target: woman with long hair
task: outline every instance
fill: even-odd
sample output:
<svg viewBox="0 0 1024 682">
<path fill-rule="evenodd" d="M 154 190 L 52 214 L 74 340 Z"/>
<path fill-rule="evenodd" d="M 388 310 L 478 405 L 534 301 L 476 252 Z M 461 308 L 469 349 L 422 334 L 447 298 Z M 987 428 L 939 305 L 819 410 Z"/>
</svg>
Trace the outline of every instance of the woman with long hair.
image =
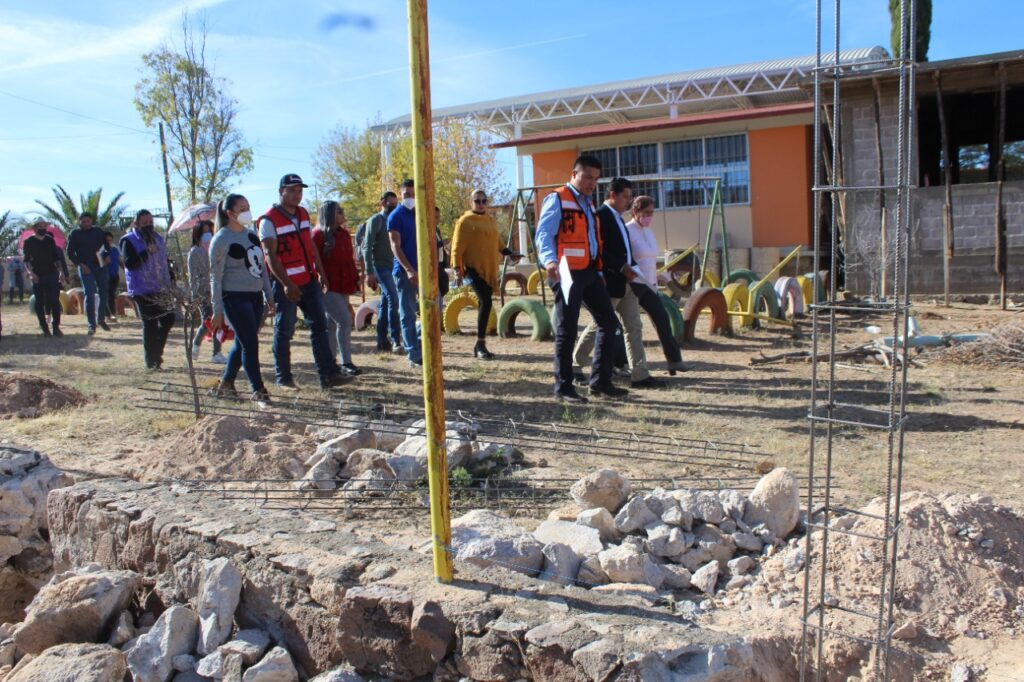
<svg viewBox="0 0 1024 682">
<path fill-rule="evenodd" d="M 203 322 L 212 317 L 212 307 L 210 299 L 210 262 L 208 250 L 213 236 L 214 223 L 209 220 L 201 220 L 192 228 L 191 246 L 187 259 L 187 268 L 191 294 L 200 314 L 200 318 L 195 335 L 191 343 L 191 351 L 193 362 L 199 361 L 199 349 L 208 332 Z M 226 359 L 221 353 L 221 341 L 215 333 L 212 340 L 212 362 L 225 365 Z"/>
<path fill-rule="evenodd" d="M 351 335 L 353 322 L 348 298 L 358 291 L 360 277 L 356 263 L 352 239 L 343 209 L 337 201 L 329 200 L 324 202 L 319 211 L 317 225 L 313 233 L 313 240 L 327 275 L 328 291 L 323 298 L 328 320 L 328 336 L 333 354 L 341 353 L 341 371 L 350 376 L 360 375 L 362 371 L 352 363 L 352 348 Z"/>
<path fill-rule="evenodd" d="M 252 399 L 262 408 L 268 407 L 270 403 L 269 395 L 262 378 L 259 357 L 259 328 L 264 318 L 265 307 L 273 310 L 273 296 L 263 252 L 258 236 L 251 227 L 253 220 L 248 200 L 240 194 L 228 194 L 217 206 L 215 233 L 210 245 L 210 290 L 213 315 L 211 325 L 215 331 L 220 329 L 226 319 L 233 331 L 235 339 L 221 379 L 213 393 L 221 397 L 237 397 L 234 383 L 240 368 L 244 367 L 252 392 Z"/>
</svg>

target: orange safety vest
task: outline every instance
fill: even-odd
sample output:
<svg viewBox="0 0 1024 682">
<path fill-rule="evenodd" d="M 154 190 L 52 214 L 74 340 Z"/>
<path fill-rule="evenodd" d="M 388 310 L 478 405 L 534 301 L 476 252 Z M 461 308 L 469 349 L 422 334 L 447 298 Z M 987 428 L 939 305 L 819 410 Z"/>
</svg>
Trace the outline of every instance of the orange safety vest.
<svg viewBox="0 0 1024 682">
<path fill-rule="evenodd" d="M 556 241 L 557 255 L 560 262 L 564 255 L 570 270 L 580 270 L 588 268 L 592 261 L 596 261 L 596 268 L 601 269 L 600 255 L 603 245 L 595 211 L 591 210 L 594 222 L 595 234 L 598 250 L 597 254 L 590 254 L 590 241 L 588 231 L 588 223 L 585 211 L 578 203 L 577 196 L 567 185 L 555 190 L 560 200 L 561 219 Z M 580 197 L 587 201 L 586 197 Z"/>
<path fill-rule="evenodd" d="M 311 281 L 314 264 L 313 257 L 315 246 L 311 238 L 311 226 L 309 214 L 304 208 L 298 207 L 298 225 L 275 205 L 263 216 L 273 223 L 277 236 L 277 254 L 286 273 L 296 286 L 303 286 Z"/>
</svg>

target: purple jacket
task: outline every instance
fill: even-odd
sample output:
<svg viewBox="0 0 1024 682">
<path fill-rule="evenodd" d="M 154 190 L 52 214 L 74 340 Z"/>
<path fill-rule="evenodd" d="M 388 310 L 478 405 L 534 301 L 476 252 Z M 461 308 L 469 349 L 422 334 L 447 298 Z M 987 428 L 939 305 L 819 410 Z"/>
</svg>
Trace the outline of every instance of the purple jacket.
<svg viewBox="0 0 1024 682">
<path fill-rule="evenodd" d="M 133 296 L 154 294 L 167 289 L 171 284 L 164 238 L 154 232 L 156 252 L 149 255 L 139 267 L 132 269 L 126 268 L 126 285 L 129 295 Z M 136 228 L 132 228 L 123 239 L 131 244 L 139 255 L 147 252 L 147 243 L 141 236 Z"/>
</svg>

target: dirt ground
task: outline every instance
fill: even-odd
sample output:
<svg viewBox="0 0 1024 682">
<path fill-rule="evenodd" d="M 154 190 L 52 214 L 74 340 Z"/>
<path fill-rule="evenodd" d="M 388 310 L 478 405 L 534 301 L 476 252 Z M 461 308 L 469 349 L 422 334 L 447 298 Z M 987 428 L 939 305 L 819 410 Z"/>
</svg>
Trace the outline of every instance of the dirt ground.
<svg viewBox="0 0 1024 682">
<path fill-rule="evenodd" d="M 645 329 L 647 355 L 655 374 L 669 382 L 664 390 L 633 390 L 625 402 L 593 401 L 584 406 L 565 406 L 552 400 L 552 342 L 533 342 L 526 336 L 488 341 L 498 360 L 487 362 L 472 358 L 472 336 L 443 336 L 446 408 L 474 415 L 511 418 L 544 423 L 569 423 L 595 429 L 745 444 L 777 463 L 807 473 L 809 441 L 808 410 L 811 368 L 806 362 L 749 366 L 750 358 L 759 354 L 810 348 L 810 323 L 737 332 L 734 337 L 708 336 L 706 319 L 698 323 L 698 341 L 683 348 L 691 371 L 669 378 L 652 328 Z M 155 410 L 144 403 L 142 386 L 150 380 L 185 382 L 184 338 L 179 327 L 172 332 L 162 373 L 150 374 L 143 367 L 140 323 L 133 317 L 123 318 L 112 331 L 86 337 L 84 316 L 65 316 L 63 339 L 43 339 L 26 306 L 3 307 L 4 335 L 0 345 L 0 371 L 29 373 L 58 382 L 85 394 L 86 404 L 42 413 L 34 418 L 0 418 L 0 437 L 41 449 L 65 469 L 100 475 L 158 475 L 174 439 L 194 421 L 188 414 Z M 903 490 L 983 493 L 1019 509 L 1024 507 L 1024 476 L 1020 443 L 1024 430 L 1024 374 L 1020 370 L 956 365 L 923 355 L 925 366 L 910 368 Z M 887 443 L 884 432 L 846 427 L 835 432 L 832 466 L 838 495 L 854 505 L 886 492 Z M 422 406 L 421 374 L 401 356 L 376 353 L 371 330 L 354 333 L 355 360 L 366 372 L 338 394 L 343 398 Z M 529 460 L 545 459 L 545 477 L 572 477 L 608 465 L 632 476 L 672 477 L 687 468 L 680 464 L 602 457 L 587 452 L 565 453 L 526 452 Z M 960 304 L 948 309 L 925 303 L 915 306 L 924 334 L 982 331 L 1006 321 L 1022 321 L 1022 310 L 1002 312 L 991 307 Z M 885 408 L 889 371 L 880 365 L 845 362 L 837 367 L 838 401 Z M 303 399 L 320 399 L 305 330 L 297 330 L 292 354 Z M 862 343 L 874 337 L 863 329 L 871 320 L 842 320 L 838 347 Z M 264 373 L 273 394 L 287 400 L 296 397 L 273 389 L 269 329 L 263 329 L 261 351 Z M 221 367 L 208 362 L 208 346 L 198 366 L 201 386 L 213 385 Z M 471 329 L 476 311 L 467 310 L 460 319 L 463 329 Z M 823 474 L 824 443 L 818 442 L 816 473 Z M 528 320 L 519 320 L 520 329 L 528 332 Z M 688 445 L 679 454 L 694 453 Z"/>
</svg>

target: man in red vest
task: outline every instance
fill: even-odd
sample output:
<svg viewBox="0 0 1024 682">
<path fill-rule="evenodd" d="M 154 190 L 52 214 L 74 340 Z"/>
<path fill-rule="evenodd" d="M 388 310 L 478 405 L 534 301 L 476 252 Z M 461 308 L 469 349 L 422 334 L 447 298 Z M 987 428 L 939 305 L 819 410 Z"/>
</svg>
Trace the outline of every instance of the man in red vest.
<svg viewBox="0 0 1024 682">
<path fill-rule="evenodd" d="M 564 402 L 585 403 L 586 399 L 578 394 L 573 385 L 573 351 L 578 331 L 578 323 L 581 304 L 591 312 L 598 327 L 590 377 L 589 394 L 593 396 L 620 398 L 628 394 L 627 390 L 614 386 L 611 381 L 615 325 L 614 312 L 601 271 L 601 236 L 591 199 L 601 173 L 601 161 L 591 155 L 582 155 L 575 160 L 569 183 L 553 192 L 544 199 L 537 225 L 536 242 L 539 261 L 545 266 L 548 283 L 555 295 L 555 397 Z"/>
<path fill-rule="evenodd" d="M 280 202 L 271 207 L 259 220 L 259 233 L 266 255 L 268 267 L 273 277 L 272 286 L 276 307 L 274 336 L 272 347 L 275 363 L 276 385 L 290 389 L 297 389 L 291 370 L 290 345 L 294 332 L 298 309 L 301 308 L 309 326 L 314 360 L 322 389 L 332 388 L 347 382 L 330 350 L 323 299 L 323 289 L 328 280 L 311 236 L 311 224 L 308 212 L 300 204 L 306 186 L 298 174 L 287 174 L 281 180 L 279 186 Z"/>
</svg>

